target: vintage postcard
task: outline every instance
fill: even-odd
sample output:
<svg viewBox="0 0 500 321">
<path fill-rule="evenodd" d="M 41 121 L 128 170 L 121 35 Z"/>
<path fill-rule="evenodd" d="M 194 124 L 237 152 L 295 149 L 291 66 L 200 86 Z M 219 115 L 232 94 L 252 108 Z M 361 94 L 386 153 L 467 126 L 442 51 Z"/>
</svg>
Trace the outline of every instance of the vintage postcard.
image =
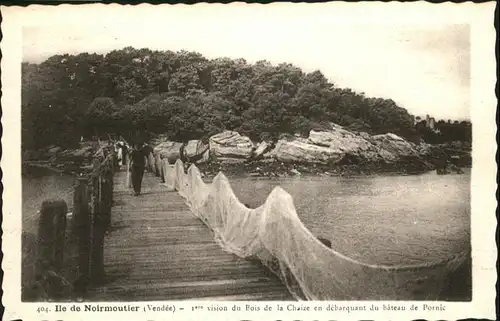
<svg viewBox="0 0 500 321">
<path fill-rule="evenodd" d="M 137 6 L 91 4 L 50 6 L 2 7 L 2 88 L 3 254 L 5 320 L 330 320 L 389 320 L 495 318 L 496 209 L 494 3 L 473 4 L 331 3 L 217 4 Z"/>
</svg>

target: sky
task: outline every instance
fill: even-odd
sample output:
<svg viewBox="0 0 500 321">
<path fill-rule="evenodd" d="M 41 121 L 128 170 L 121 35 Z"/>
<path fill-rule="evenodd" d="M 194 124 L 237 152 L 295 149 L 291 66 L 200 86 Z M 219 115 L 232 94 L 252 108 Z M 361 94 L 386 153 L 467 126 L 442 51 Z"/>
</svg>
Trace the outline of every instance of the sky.
<svg viewBox="0 0 500 321">
<path fill-rule="evenodd" d="M 62 13 L 54 14 L 42 24 L 35 24 L 23 27 L 23 61 L 40 62 L 55 54 L 88 52 L 105 53 L 128 46 L 164 50 L 183 50 L 196 51 L 208 58 L 226 57 L 235 58 L 244 58 L 250 63 L 263 59 L 275 63 L 288 62 L 300 67 L 307 72 L 319 70 L 338 87 L 349 88 L 372 97 L 390 98 L 416 116 L 429 114 L 437 119 L 470 119 L 470 28 L 467 24 L 423 23 L 389 23 L 340 19 L 340 14 L 330 6 L 289 6 L 285 8 L 259 5 L 248 6 L 228 5 L 207 5 L 203 7 L 191 6 L 177 6 L 122 8 L 89 7 L 79 11 L 77 16 Z"/>
</svg>

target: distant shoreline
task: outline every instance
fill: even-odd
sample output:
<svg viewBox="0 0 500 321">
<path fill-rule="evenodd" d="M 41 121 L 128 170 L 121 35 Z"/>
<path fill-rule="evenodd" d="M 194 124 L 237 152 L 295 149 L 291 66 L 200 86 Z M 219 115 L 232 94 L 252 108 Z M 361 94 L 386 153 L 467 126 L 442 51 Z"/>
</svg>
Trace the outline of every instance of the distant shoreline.
<svg viewBox="0 0 500 321">
<path fill-rule="evenodd" d="M 234 164 L 212 161 L 205 163 L 195 164 L 203 175 L 205 177 L 215 177 L 219 172 L 223 172 L 226 176 L 240 178 L 245 177 L 270 179 L 302 176 L 311 177 L 355 177 L 378 176 L 408 176 L 421 175 L 436 170 L 418 168 L 419 162 L 412 162 L 401 164 L 338 164 L 330 166 L 315 164 L 282 163 L 278 162 L 268 162 L 256 160 L 249 160 Z M 88 165 L 80 165 L 56 158 L 51 161 L 47 160 L 23 160 L 22 165 L 22 176 L 29 175 L 30 169 L 43 170 L 51 171 L 55 174 L 70 175 L 77 175 L 88 169 Z M 192 164 L 187 162 L 185 163 L 186 169 Z"/>
<path fill-rule="evenodd" d="M 415 155 L 411 156 L 401 155 L 396 153 L 397 159 L 390 161 L 368 157 L 347 157 L 332 163 L 326 163 L 319 159 L 315 161 L 291 161 L 281 160 L 277 157 L 256 157 L 252 156 L 243 158 L 221 159 L 217 157 L 206 157 L 204 161 L 193 161 L 205 177 L 215 177 L 219 172 L 223 172 L 226 176 L 231 177 L 280 178 L 282 177 L 313 176 L 350 177 L 409 175 L 420 175 L 436 169 L 434 155 Z M 45 169 L 59 174 L 78 175 L 86 172 L 92 167 L 89 160 L 97 151 L 94 142 L 84 142 L 78 148 L 66 149 L 53 145 L 37 150 L 24 151 L 22 157 L 22 168 L 23 175 L 30 172 L 30 168 Z M 157 151 L 161 158 L 168 157 L 171 164 L 182 155 L 183 147 L 177 155 L 169 151 L 165 153 L 161 148 Z M 462 162 L 459 167 L 470 168 L 472 163 Z M 191 164 L 188 159 L 184 159 L 185 171 Z M 157 146 L 158 142 L 151 141 L 150 146 Z M 453 151 L 457 153 L 468 153 L 465 151 Z M 176 146 L 170 151 L 175 151 Z"/>
<path fill-rule="evenodd" d="M 211 162 L 195 164 L 202 174 L 203 178 L 213 178 L 221 171 L 225 176 L 237 178 L 252 178 L 273 179 L 297 177 L 301 176 L 306 177 L 357 177 L 380 176 L 416 176 L 437 171 L 434 169 L 423 168 L 420 162 L 412 162 L 389 164 L 375 164 L 371 163 L 359 164 L 337 164 L 331 165 L 311 164 L 289 163 L 282 163 L 278 161 L 269 162 L 256 160 L 250 160 L 235 164 L 219 162 Z M 187 171 L 191 163 L 185 162 L 185 170 Z"/>
</svg>

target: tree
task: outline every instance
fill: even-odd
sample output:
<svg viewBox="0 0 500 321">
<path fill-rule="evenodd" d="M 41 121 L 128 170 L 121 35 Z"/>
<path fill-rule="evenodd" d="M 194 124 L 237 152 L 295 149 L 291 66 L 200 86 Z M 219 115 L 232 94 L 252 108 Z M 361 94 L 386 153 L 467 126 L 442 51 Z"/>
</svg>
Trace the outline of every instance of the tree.
<svg viewBox="0 0 500 321">
<path fill-rule="evenodd" d="M 79 141 L 80 135 L 104 134 L 110 131 L 126 135 L 131 129 L 156 133 L 166 133 L 173 139 L 182 140 L 204 138 L 224 130 L 235 130 L 256 140 L 277 138 L 282 133 L 307 135 L 311 129 L 328 128 L 331 121 L 355 130 L 376 134 L 391 132 L 412 140 L 417 134 L 430 141 L 471 140 L 471 122 L 437 122 L 436 127 L 442 134 L 436 134 L 421 124 L 421 119 L 416 117 L 417 125 L 409 113 L 392 100 L 366 96 L 351 89 L 337 87 L 318 70 L 308 73 L 289 63 L 274 65 L 264 59 L 253 64 L 241 59 L 219 58 L 210 60 L 195 52 L 156 51 L 127 47 L 104 55 L 85 53 L 74 55 L 55 55 L 40 64 L 22 64 L 22 118 L 23 148 L 37 148 L 50 144 L 71 144 Z"/>
<path fill-rule="evenodd" d="M 105 134 L 116 127 L 114 120 L 117 115 L 118 109 L 112 98 L 106 97 L 98 97 L 97 99 L 96 97 L 87 110 L 85 114 L 86 128 L 85 133 L 86 135 L 101 134 Z"/>
</svg>

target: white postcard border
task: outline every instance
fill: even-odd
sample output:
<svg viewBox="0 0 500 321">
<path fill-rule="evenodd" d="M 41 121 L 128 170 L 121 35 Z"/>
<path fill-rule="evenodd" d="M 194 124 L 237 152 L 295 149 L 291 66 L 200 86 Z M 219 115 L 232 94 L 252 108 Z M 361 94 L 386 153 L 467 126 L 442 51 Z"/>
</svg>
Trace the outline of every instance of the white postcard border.
<svg viewBox="0 0 500 321">
<path fill-rule="evenodd" d="M 27 26 L 50 25 L 56 27 L 89 24 L 97 11 L 106 17 L 105 24 L 129 23 L 137 12 L 150 13 L 151 6 L 146 4 L 134 7 L 114 5 L 76 5 L 13 7 L 2 7 L 2 66 L 3 156 L 1 163 L 3 174 L 3 257 L 2 267 L 5 273 L 2 287 L 4 292 L 5 320 L 21 319 L 28 320 L 83 320 L 91 317 L 97 320 L 107 320 L 117 318 L 124 320 L 273 320 L 398 319 L 424 319 L 495 318 L 496 276 L 496 265 L 497 251 L 495 240 L 496 219 L 495 215 L 496 167 L 495 157 L 496 149 L 496 125 L 495 121 L 496 103 L 494 91 L 496 81 L 494 48 L 495 44 L 495 32 L 493 24 L 494 2 L 480 4 L 466 3 L 462 4 L 394 3 L 359 3 L 303 4 L 303 14 L 319 13 L 313 7 L 324 5 L 326 9 L 321 11 L 319 19 L 335 19 L 340 23 L 379 23 L 434 24 L 438 23 L 467 24 L 471 25 L 471 118 L 473 125 L 473 158 L 471 202 L 472 213 L 473 301 L 464 303 L 442 302 L 386 302 L 394 306 L 405 306 L 407 311 L 368 311 L 373 304 L 382 307 L 384 302 L 375 301 L 325 302 L 304 302 L 292 303 L 296 307 L 310 307 L 311 311 L 286 311 L 287 302 L 217 302 L 189 301 L 92 303 L 91 306 L 139 306 L 139 310 L 148 309 L 147 305 L 175 307 L 176 311 L 140 312 L 92 312 L 86 313 L 71 311 L 79 307 L 85 309 L 85 303 L 65 303 L 66 312 L 55 312 L 56 304 L 48 303 L 21 303 L 20 298 L 21 222 L 21 197 L 20 106 L 22 39 L 22 28 Z M 221 5 L 200 4 L 183 10 L 199 10 L 197 14 L 216 14 Z M 367 312 L 344 312 L 326 311 L 329 305 L 349 307 L 366 306 Z M 207 312 L 207 306 L 227 306 L 229 312 Z M 291 4 L 272 4 L 286 13 Z M 246 304 L 261 308 L 258 312 L 245 311 Z M 423 311 L 423 304 L 431 304 L 437 308 L 433 311 Z M 167 5 L 154 9 L 156 18 L 162 10 L 169 10 Z M 36 312 L 41 307 L 52 309 L 50 313 Z M 230 311 L 235 304 L 242 307 L 241 312 Z M 285 312 L 276 311 L 279 304 L 285 306 Z M 205 307 L 203 312 L 196 311 L 200 305 Z M 230 5 L 243 7 L 247 4 L 237 3 Z M 272 307 L 272 311 L 266 311 L 266 306 Z M 323 311 L 313 311 L 320 306 Z M 443 304 L 445 311 L 438 309 Z"/>
</svg>

